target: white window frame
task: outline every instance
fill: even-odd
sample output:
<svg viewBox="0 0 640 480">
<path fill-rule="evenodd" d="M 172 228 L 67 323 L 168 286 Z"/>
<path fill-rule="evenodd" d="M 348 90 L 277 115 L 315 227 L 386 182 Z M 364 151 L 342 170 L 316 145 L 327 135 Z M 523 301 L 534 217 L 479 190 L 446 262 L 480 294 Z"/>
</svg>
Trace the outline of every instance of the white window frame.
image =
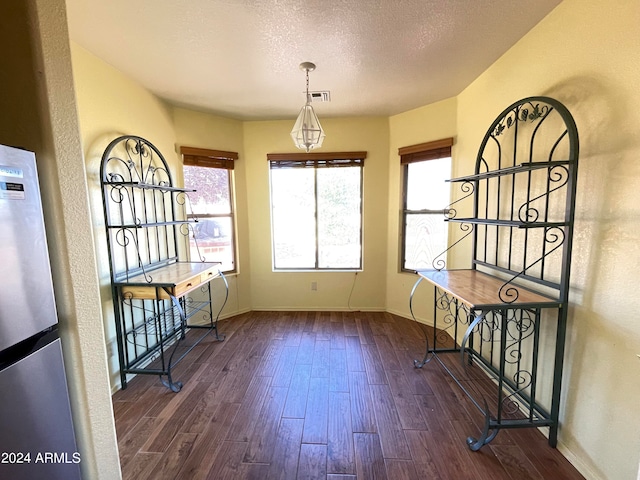
<svg viewBox="0 0 640 480">
<path fill-rule="evenodd" d="M 238 273 L 238 257 L 236 237 L 236 221 L 234 195 L 234 163 L 238 158 L 238 152 L 223 151 L 183 146 L 179 148 L 183 158 L 183 167 L 198 167 L 227 170 L 229 183 L 229 213 L 197 213 L 187 212 L 187 218 L 200 221 L 215 218 L 230 218 L 230 244 L 232 255 L 232 268 L 221 270 L 224 274 Z M 192 259 L 192 261 L 199 261 L 202 259 Z"/>
<path fill-rule="evenodd" d="M 360 181 L 359 185 L 360 201 L 359 213 L 360 217 L 359 248 L 359 265 L 350 267 L 323 267 L 319 266 L 320 248 L 318 235 L 315 236 L 315 261 L 313 266 L 289 267 L 281 267 L 277 266 L 273 213 L 273 191 L 272 187 L 270 201 L 272 212 L 272 265 L 273 271 L 362 271 L 363 267 L 363 192 L 364 162 L 367 152 L 315 152 L 304 154 L 297 153 L 291 154 L 268 154 L 267 158 L 269 162 L 270 172 L 275 169 L 290 168 L 313 168 L 315 174 L 319 168 L 333 168 L 360 167 Z M 314 175 L 314 195 L 317 213 L 318 195 L 317 188 L 317 175 Z M 315 220 L 317 233 L 318 227 L 318 217 L 316 212 Z"/>
<path fill-rule="evenodd" d="M 399 268 L 400 272 L 416 273 L 416 269 L 406 267 L 407 247 L 407 223 L 409 215 L 437 215 L 441 217 L 444 222 L 448 209 L 445 207 L 450 203 L 450 198 L 443 198 L 443 209 L 423 209 L 417 210 L 408 208 L 407 203 L 407 195 L 409 175 L 409 165 L 413 163 L 437 160 L 451 158 L 451 147 L 453 144 L 453 137 L 430 142 L 399 148 L 398 153 L 400 157 L 402 172 L 402 198 L 400 243 Z"/>
</svg>

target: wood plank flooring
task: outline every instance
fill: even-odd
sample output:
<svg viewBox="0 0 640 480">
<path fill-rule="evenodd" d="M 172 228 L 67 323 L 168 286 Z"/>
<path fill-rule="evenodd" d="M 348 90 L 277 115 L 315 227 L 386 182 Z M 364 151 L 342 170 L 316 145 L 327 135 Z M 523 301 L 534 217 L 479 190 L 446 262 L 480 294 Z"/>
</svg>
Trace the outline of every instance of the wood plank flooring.
<svg viewBox="0 0 640 480">
<path fill-rule="evenodd" d="M 493 441 L 478 452 L 470 452 L 464 439 L 478 434 L 482 418 L 437 362 L 430 362 L 421 369 L 413 368 L 413 360 L 424 353 L 424 335 L 416 323 L 387 313 L 355 312 L 252 312 L 220 322 L 220 331 L 227 335 L 223 343 L 207 337 L 174 369 L 174 378 L 185 383 L 180 393 L 172 393 L 154 376 L 139 375 L 113 397 L 113 402 L 123 478 L 140 480 L 177 479 L 321 479 L 334 480 L 379 479 L 399 480 L 430 479 L 583 479 L 558 451 L 549 447 L 540 431 L 529 429 L 501 431 Z"/>
</svg>

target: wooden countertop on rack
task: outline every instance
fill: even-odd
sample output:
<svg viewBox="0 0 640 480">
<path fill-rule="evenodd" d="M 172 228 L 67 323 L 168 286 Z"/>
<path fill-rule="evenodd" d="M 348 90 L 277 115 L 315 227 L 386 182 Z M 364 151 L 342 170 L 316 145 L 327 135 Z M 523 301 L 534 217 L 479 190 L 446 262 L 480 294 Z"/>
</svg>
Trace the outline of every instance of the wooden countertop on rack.
<svg viewBox="0 0 640 480">
<path fill-rule="evenodd" d="M 181 297 L 205 284 L 216 277 L 220 276 L 219 263 L 204 262 L 176 262 L 150 271 L 145 274 L 138 274 L 126 280 L 114 283 L 122 289 L 122 294 L 125 298 L 148 299 L 170 299 L 170 296 Z"/>
<path fill-rule="evenodd" d="M 499 292 L 507 280 L 498 278 L 476 270 L 469 269 L 467 270 L 426 270 L 417 272 L 420 276 L 457 299 L 472 309 L 484 309 L 504 307 L 511 308 L 539 307 L 544 308 L 558 307 L 560 303 L 557 299 L 537 293 L 515 284 L 510 284 L 503 289 L 503 297 L 507 298 L 504 291 L 508 288 L 515 288 L 519 294 L 515 301 L 508 303 L 500 299 Z"/>
</svg>

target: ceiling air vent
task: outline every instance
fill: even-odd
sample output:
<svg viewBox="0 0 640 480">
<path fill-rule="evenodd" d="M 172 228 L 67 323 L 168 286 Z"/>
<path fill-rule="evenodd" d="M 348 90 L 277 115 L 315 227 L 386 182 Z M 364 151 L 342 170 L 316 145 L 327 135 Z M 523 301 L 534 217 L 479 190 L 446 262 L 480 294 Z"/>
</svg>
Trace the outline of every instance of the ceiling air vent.
<svg viewBox="0 0 640 480">
<path fill-rule="evenodd" d="M 330 102 L 330 92 L 328 91 L 311 91 L 309 93 L 312 102 Z"/>
</svg>

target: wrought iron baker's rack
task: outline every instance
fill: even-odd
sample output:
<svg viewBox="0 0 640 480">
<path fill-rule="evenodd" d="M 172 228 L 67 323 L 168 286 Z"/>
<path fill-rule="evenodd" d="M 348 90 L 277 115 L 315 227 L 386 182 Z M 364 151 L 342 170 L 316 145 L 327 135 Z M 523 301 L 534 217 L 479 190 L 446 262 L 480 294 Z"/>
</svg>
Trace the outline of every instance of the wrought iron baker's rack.
<svg viewBox="0 0 640 480">
<path fill-rule="evenodd" d="M 106 148 L 102 157 L 100 172 L 111 281 L 120 374 L 122 389 L 127 387 L 128 374 L 148 374 L 159 375 L 163 383 L 176 393 L 181 389 L 182 383 L 173 379 L 172 370 L 195 346 L 212 332 L 219 341 L 225 337 L 218 333 L 218 318 L 228 298 L 228 282 L 215 263 L 182 261 L 189 256 L 189 238 L 193 233 L 193 224 L 197 219 L 187 219 L 188 194 L 191 190 L 175 187 L 167 161 L 154 145 L 142 137 L 125 134 L 113 140 Z M 219 278 L 223 288 L 223 298 L 214 310 L 211 281 Z M 187 271 L 187 280 L 178 285 L 166 273 Z M 185 340 L 188 329 L 201 329 L 202 335 L 190 336 L 187 346 Z"/>
<path fill-rule="evenodd" d="M 410 308 L 413 316 L 414 297 L 419 284 L 425 280 L 433 286 L 433 334 L 426 335 L 426 351 L 423 359 L 414 363 L 419 368 L 434 358 L 448 372 L 480 412 L 483 419 L 480 435 L 468 438 L 467 443 L 472 450 L 477 450 L 492 440 L 502 428 L 549 427 L 549 444 L 555 448 L 557 440 L 569 292 L 579 146 L 577 129 L 573 117 L 563 104 L 549 97 L 529 97 L 514 103 L 504 110 L 489 127 L 479 149 L 474 174 L 449 180 L 460 185 L 460 198 L 447 207 L 447 221 L 459 223 L 458 239 L 433 261 L 433 270 L 420 271 L 410 297 Z M 447 253 L 469 238 L 472 242 L 471 268 L 467 270 L 446 270 Z M 469 201 L 473 203 L 471 216 L 459 216 L 458 212 Z M 447 354 L 458 356 L 459 360 L 453 364 Z"/>
</svg>

